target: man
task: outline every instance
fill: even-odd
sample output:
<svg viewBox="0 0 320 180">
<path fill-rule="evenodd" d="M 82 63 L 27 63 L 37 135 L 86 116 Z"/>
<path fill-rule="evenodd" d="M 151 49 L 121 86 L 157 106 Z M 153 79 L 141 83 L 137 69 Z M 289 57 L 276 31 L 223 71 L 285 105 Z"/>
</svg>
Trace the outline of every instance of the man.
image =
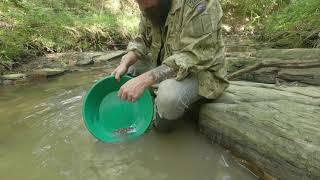
<svg viewBox="0 0 320 180">
<path fill-rule="evenodd" d="M 128 44 L 127 53 L 122 59 L 120 64 L 112 73 L 118 81 L 122 74 L 129 72 L 135 77 L 123 85 L 119 90 L 118 95 L 121 99 L 133 102 L 142 94 L 145 89 L 159 83 L 159 87 L 155 101 L 157 111 L 157 115 L 154 124 L 157 130 L 168 131 L 172 130 L 177 119 L 181 117 L 189 106 L 201 99 L 215 99 L 221 95 L 224 90 L 228 87 L 228 82 L 225 78 L 224 46 L 221 35 L 221 24 L 222 12 L 219 0 L 136 0 L 142 13 L 139 28 L 139 35 L 133 41 Z"/>
</svg>

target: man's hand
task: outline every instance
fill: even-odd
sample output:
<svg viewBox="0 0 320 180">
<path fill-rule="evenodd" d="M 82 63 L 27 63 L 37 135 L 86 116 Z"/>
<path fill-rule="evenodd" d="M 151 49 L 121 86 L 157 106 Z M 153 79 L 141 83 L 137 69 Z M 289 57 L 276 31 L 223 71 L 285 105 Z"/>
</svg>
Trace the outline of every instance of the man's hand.
<svg viewBox="0 0 320 180">
<path fill-rule="evenodd" d="M 162 65 L 149 71 L 137 77 L 130 80 L 123 85 L 120 89 L 118 93 L 118 95 L 121 99 L 126 100 L 132 102 L 136 101 L 143 93 L 145 89 L 149 87 L 154 84 L 159 83 L 164 80 L 170 78 L 174 77 L 177 74 L 175 70 L 165 65 Z"/>
<path fill-rule="evenodd" d="M 142 78 L 144 77 L 143 76 L 139 76 L 139 77 L 134 78 L 128 81 L 122 86 L 118 92 L 118 96 L 123 100 L 126 100 L 132 102 L 136 101 L 143 93 L 145 89 L 147 86 L 146 80 Z"/>
<path fill-rule="evenodd" d="M 116 80 L 119 81 L 120 81 L 121 76 L 127 73 L 129 67 L 135 63 L 138 59 L 134 52 L 130 51 L 127 54 L 122 57 L 120 64 L 112 73 L 111 75 L 114 75 Z"/>
<path fill-rule="evenodd" d="M 127 65 L 124 63 L 120 64 L 112 73 L 112 75 L 114 75 L 116 80 L 119 81 L 120 81 L 121 76 L 127 73 L 128 69 Z"/>
</svg>

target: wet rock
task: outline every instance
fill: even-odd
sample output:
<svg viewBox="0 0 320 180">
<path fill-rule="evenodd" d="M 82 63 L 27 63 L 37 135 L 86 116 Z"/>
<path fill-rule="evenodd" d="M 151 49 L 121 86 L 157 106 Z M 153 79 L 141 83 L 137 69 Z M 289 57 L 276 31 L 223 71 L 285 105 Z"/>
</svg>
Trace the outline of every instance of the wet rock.
<svg viewBox="0 0 320 180">
<path fill-rule="evenodd" d="M 53 68 L 42 68 L 44 69 L 40 69 L 33 71 L 32 76 L 35 77 L 48 77 L 60 75 L 64 74 L 66 70 L 65 69 Z"/>
<path fill-rule="evenodd" d="M 0 77 L 4 80 L 16 80 L 25 78 L 28 76 L 25 74 L 6 74 L 8 75 L 3 75 Z"/>
<path fill-rule="evenodd" d="M 4 85 L 13 85 L 14 84 L 14 80 L 3 80 L 2 83 Z"/>
<path fill-rule="evenodd" d="M 87 55 L 83 55 L 85 56 L 79 57 L 80 58 L 76 61 L 76 65 L 78 66 L 82 66 L 89 65 L 94 63 L 94 61 L 92 57 L 93 56 Z"/>
<path fill-rule="evenodd" d="M 217 142 L 236 153 L 240 157 L 256 164 L 266 172 L 281 179 L 290 179 L 295 180 L 306 179 L 320 179 L 320 123 L 319 119 L 320 115 L 320 87 L 282 87 L 269 84 L 265 84 L 245 82 L 232 82 L 224 95 L 213 103 L 209 103 L 202 106 L 200 113 L 200 125 L 204 133 Z"/>
<path fill-rule="evenodd" d="M 95 62 L 105 62 L 110 61 L 114 59 L 118 58 L 122 56 L 126 53 L 126 51 L 122 51 L 121 50 L 117 51 L 112 51 L 108 52 L 103 55 L 99 56 L 95 58 L 94 59 Z"/>
<path fill-rule="evenodd" d="M 77 54 L 76 60 L 77 58 L 75 65 L 80 66 L 82 66 L 91 65 L 95 63 L 95 59 L 101 56 L 105 55 L 105 52 L 85 52 Z"/>
</svg>

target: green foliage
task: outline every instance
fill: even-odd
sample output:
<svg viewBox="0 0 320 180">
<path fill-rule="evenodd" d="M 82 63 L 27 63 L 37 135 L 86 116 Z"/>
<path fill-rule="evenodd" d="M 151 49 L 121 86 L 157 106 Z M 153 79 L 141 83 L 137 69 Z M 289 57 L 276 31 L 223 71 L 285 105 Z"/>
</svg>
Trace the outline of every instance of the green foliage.
<svg viewBox="0 0 320 180">
<path fill-rule="evenodd" d="M 320 1 L 318 0 L 223 0 L 222 3 L 225 14 L 225 22 L 237 27 L 243 27 L 244 32 L 254 33 L 261 40 L 275 42 L 275 46 L 287 47 L 291 48 L 298 47 L 320 47 Z"/>
<path fill-rule="evenodd" d="M 293 47 L 316 47 L 320 45 L 320 0 L 297 0 L 277 13 L 273 14 L 270 18 L 266 20 L 266 25 L 263 34 L 265 39 L 273 41 L 277 41 L 279 45 L 283 45 Z"/>
<path fill-rule="evenodd" d="M 103 50 L 111 47 L 115 44 L 122 44 L 127 42 L 136 32 L 138 23 L 137 8 L 134 1 L 128 0 L 0 0 L 0 63 L 13 61 L 21 61 L 27 57 L 40 55 L 45 53 L 58 52 L 62 52 L 70 50 L 78 51 Z M 242 26 L 260 35 L 262 40 L 274 41 L 287 47 L 320 47 L 320 39 L 319 35 L 320 27 L 320 0 L 222 0 L 223 8 L 225 12 L 225 19 L 233 20 L 228 23 L 234 26 Z"/>
<path fill-rule="evenodd" d="M 228 12 L 232 11 L 236 17 L 233 18 L 249 18 L 252 24 L 253 23 L 258 23 L 262 20 L 268 17 L 270 14 L 284 6 L 288 4 L 292 0 L 223 0 L 222 3 L 223 7 L 226 12 Z"/>
<path fill-rule="evenodd" d="M 111 6 L 108 1 L 100 0 L 23 0 L 2 0 L 0 3 L 0 21 L 10 25 L 10 27 L 0 27 L 0 62 L 13 60 L 18 61 L 26 57 L 39 55 L 44 53 L 59 52 L 70 50 L 82 51 L 95 50 L 101 50 L 106 49 L 116 43 L 123 43 L 129 40 L 132 34 L 136 32 L 138 16 L 125 14 Z"/>
</svg>

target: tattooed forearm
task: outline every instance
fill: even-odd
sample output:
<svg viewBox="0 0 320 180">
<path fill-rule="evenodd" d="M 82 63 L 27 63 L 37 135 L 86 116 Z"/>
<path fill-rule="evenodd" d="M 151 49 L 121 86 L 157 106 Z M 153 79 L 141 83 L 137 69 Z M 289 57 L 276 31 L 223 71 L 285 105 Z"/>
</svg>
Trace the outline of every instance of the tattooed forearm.
<svg viewBox="0 0 320 180">
<path fill-rule="evenodd" d="M 154 83 L 159 83 L 164 80 L 175 77 L 177 74 L 177 73 L 174 69 L 167 66 L 163 64 L 163 65 L 160 66 L 148 72 L 151 72 L 149 73 Z"/>
</svg>

